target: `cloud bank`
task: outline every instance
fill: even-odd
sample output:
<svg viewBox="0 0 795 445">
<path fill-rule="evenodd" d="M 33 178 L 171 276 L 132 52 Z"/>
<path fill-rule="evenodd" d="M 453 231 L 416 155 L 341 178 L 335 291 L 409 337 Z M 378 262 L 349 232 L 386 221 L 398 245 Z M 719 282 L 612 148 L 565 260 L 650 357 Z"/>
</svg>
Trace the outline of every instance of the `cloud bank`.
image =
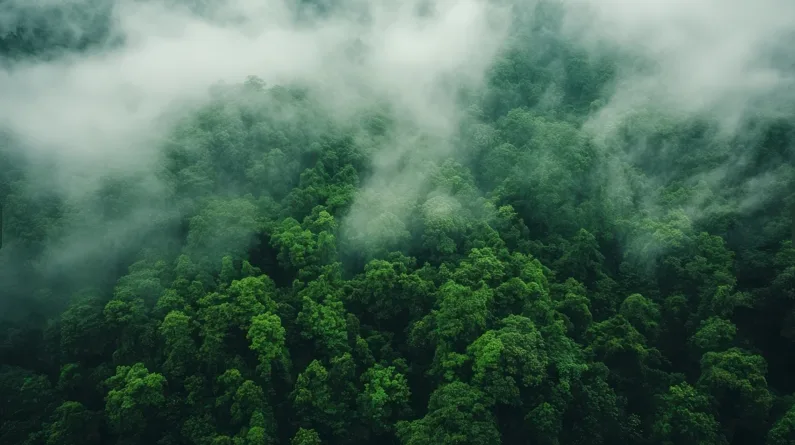
<svg viewBox="0 0 795 445">
<path fill-rule="evenodd" d="M 88 169 L 101 165 L 127 166 L 152 160 L 153 137 L 168 129 L 168 125 L 157 126 L 165 111 L 179 110 L 206 98 L 208 87 L 218 82 L 241 82 L 249 75 L 257 75 L 269 84 L 304 83 L 326 90 L 334 106 L 347 108 L 366 94 L 384 96 L 421 124 L 441 128 L 448 126 L 453 106 L 438 85 L 450 76 L 475 83 L 503 39 L 488 2 L 476 0 L 432 3 L 432 11 L 420 16 L 420 1 L 340 3 L 340 11 L 306 25 L 296 22 L 292 5 L 280 0 L 232 0 L 203 17 L 182 6 L 151 2 L 118 1 L 112 10 L 113 34 L 123 39 L 123 44 L 105 51 L 68 56 L 44 62 L 22 62 L 0 72 L 0 97 L 4 98 L 0 118 L 4 127 L 30 144 L 65 163 L 83 162 Z M 355 41 L 367 49 L 364 58 L 354 65 L 346 52 Z"/>
<path fill-rule="evenodd" d="M 421 0 L 383 1 L 345 0 L 299 11 L 295 0 L 233 0 L 221 2 L 169 2 L 123 0 L 13 1 L 0 5 L 0 37 L 47 28 L 51 42 L 70 42 L 84 50 L 49 53 L 47 57 L 0 60 L 0 132 L 12 135 L 17 149 L 29 160 L 28 181 L 48 192 L 62 195 L 75 205 L 90 203 L 92 195 L 109 180 L 131 176 L 146 183 L 127 220 L 104 225 L 99 221 L 84 221 L 71 233 L 59 233 L 61 243 L 48 246 L 45 269 L 58 272 L 84 266 L 88 258 L 113 256 L 112 246 L 133 238 L 162 218 L 165 187 L 156 177 L 162 161 L 162 141 L 179 120 L 209 100 L 211 87 L 219 83 L 236 84 L 254 74 L 270 85 L 298 84 L 310 87 L 323 104 L 341 121 L 376 103 L 387 103 L 396 116 L 413 131 L 443 140 L 454 131 L 459 112 L 455 100 L 455 87 L 481 85 L 486 68 L 494 60 L 508 33 L 507 8 L 486 0 L 434 1 Z M 407 138 L 395 137 L 395 143 L 379 148 L 374 176 L 393 176 L 392 184 L 407 180 L 395 167 L 404 153 L 419 148 Z M 5 248 L 4 263 L 14 262 Z M 85 43 L 92 36 L 102 42 Z M 441 146 L 425 146 L 429 152 Z"/>
<path fill-rule="evenodd" d="M 707 113 L 732 127 L 750 110 L 771 112 L 782 109 L 792 110 L 792 100 L 795 96 L 795 64 L 787 49 L 795 36 L 795 3 L 784 0 L 652 0 L 642 1 L 620 0 L 563 0 L 567 8 L 564 30 L 582 44 L 593 49 L 601 45 L 610 45 L 633 57 L 637 63 L 621 67 L 614 94 L 607 105 L 594 115 L 590 125 L 592 129 L 610 127 L 632 112 L 653 107 L 690 114 Z"/>
<path fill-rule="evenodd" d="M 455 155 L 454 132 L 463 112 L 456 100 L 456 87 L 483 88 L 484 74 L 509 42 L 513 13 L 532 11 L 537 1 L 523 2 L 477 0 L 327 1 L 316 16 L 297 13 L 295 0 L 233 0 L 222 2 L 165 2 L 122 0 L 12 1 L 0 5 L 0 34 L 8 33 L 21 23 L 49 24 L 58 38 L 77 41 L 104 29 L 104 44 L 39 60 L 5 61 L 0 69 L 0 130 L 14 135 L 29 158 L 47 161 L 47 167 L 33 172 L 48 180 L 41 182 L 68 195 L 83 196 L 96 188 L 97 178 L 115 174 L 136 173 L 152 180 L 151 194 L 159 193 L 153 173 L 160 160 L 160 141 L 177 119 L 208 100 L 208 89 L 218 82 L 237 83 L 254 74 L 271 85 L 297 83 L 312 87 L 340 120 L 376 102 L 386 102 L 405 123 L 401 133 L 374 153 L 372 181 L 365 184 L 345 224 L 357 231 L 377 220 L 391 228 L 413 205 L 430 171 L 424 161 Z M 602 140 L 630 115 L 652 108 L 680 114 L 706 114 L 722 120 L 731 131 L 749 110 L 775 113 L 793 106 L 793 58 L 783 59 L 795 34 L 795 4 L 787 0 L 646 0 L 562 0 L 565 36 L 595 53 L 607 50 L 624 55 L 608 100 L 591 115 L 584 129 Z M 732 173 L 725 166 L 706 175 L 713 182 Z M 147 209 L 142 207 L 139 218 L 122 232 L 148 220 Z M 759 180 L 752 189 L 759 194 Z"/>
</svg>

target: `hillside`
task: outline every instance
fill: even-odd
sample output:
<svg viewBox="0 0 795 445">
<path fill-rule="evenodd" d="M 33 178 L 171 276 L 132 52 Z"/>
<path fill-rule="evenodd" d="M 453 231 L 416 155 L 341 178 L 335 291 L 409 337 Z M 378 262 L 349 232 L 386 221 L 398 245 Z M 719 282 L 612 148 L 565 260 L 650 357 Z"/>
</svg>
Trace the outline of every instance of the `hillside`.
<svg viewBox="0 0 795 445">
<path fill-rule="evenodd" d="M 660 7 L 652 13 L 628 4 L 604 8 L 589 0 L 494 1 L 365 3 L 354 1 L 109 2 L 76 0 L 62 4 L 6 2 L 0 9 L 0 201 L 3 205 L 3 243 L 0 256 L 0 443 L 34 445 L 359 445 L 374 444 L 431 445 L 795 445 L 795 157 L 795 65 L 782 42 L 795 42 L 795 10 L 782 0 L 765 0 L 755 10 L 743 1 Z"/>
</svg>

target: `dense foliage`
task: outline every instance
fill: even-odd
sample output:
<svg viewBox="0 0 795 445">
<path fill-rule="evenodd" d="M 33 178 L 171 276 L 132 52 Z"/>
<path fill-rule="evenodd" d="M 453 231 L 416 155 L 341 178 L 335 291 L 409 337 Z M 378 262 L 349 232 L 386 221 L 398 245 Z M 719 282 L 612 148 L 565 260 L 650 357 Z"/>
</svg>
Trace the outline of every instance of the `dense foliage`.
<svg viewBox="0 0 795 445">
<path fill-rule="evenodd" d="M 791 157 L 795 128 L 791 117 L 749 116 L 743 129 L 726 137 L 710 119 L 641 109 L 603 140 L 584 130 L 583 123 L 610 97 L 619 54 L 589 54 L 556 34 L 553 13 L 540 11 L 490 69 L 486 88 L 461 94 L 464 113 L 453 138 L 453 154 L 435 157 L 433 135 L 423 135 L 386 106 L 375 106 L 341 122 L 307 87 L 266 85 L 254 76 L 241 85 L 217 87 L 212 102 L 183 121 L 162 144 L 163 157 L 154 176 L 107 174 L 96 192 L 75 202 L 42 184 L 33 184 L 31 160 L 17 154 L 10 134 L 0 151 L 0 193 L 5 209 L 2 284 L 5 315 L 0 340 L 0 443 L 36 445 L 142 444 L 248 445 L 274 443 L 297 445 L 390 443 L 408 445 L 795 444 L 795 249 L 791 241 Z M 398 164 L 410 179 L 412 194 L 379 187 L 373 159 L 390 150 L 398 139 L 415 145 Z M 778 184 L 765 189 L 766 206 L 749 203 L 748 184 L 761 177 Z M 96 246 L 75 263 L 65 253 L 83 242 Z M 727 164 L 737 167 L 718 179 L 710 173 Z M 133 221 L 147 221 L 134 231 L 123 229 Z"/>
</svg>

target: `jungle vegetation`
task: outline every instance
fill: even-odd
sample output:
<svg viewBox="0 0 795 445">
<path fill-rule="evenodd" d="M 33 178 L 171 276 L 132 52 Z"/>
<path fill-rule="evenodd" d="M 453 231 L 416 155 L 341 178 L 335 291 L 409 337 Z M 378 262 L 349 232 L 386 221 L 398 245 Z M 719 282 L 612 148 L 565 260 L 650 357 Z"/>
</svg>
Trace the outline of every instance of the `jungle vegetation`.
<svg viewBox="0 0 795 445">
<path fill-rule="evenodd" d="M 33 173 L 47 167 L 47 161 L 26 156 L 14 134 L 4 132 L 0 152 L 0 196 L 4 209 L 0 280 L 0 443 L 35 445 L 367 445 L 599 445 L 795 445 L 795 247 L 792 243 L 794 115 L 749 111 L 728 135 L 709 114 L 679 114 L 652 108 L 637 110 L 605 137 L 595 136 L 586 123 L 611 100 L 625 53 L 587 50 L 558 31 L 555 2 L 543 2 L 519 24 L 479 88 L 459 92 L 455 128 L 443 142 L 407 121 L 387 103 L 374 102 L 341 121 L 310 85 L 270 85 L 255 75 L 213 88 L 212 99 L 181 119 L 161 141 L 155 171 L 102 173 L 96 188 L 75 200 Z M 97 39 L 111 39 L 104 28 L 73 38 L 54 36 L 30 22 L 0 37 L 4 61 L 51 58 L 56 51 L 91 52 Z M 378 184 L 377 158 L 398 143 L 411 145 L 397 162 L 412 193 L 390 193 Z M 438 143 L 454 148 L 439 156 Z M 135 231 L 116 230 L 139 221 Z"/>
</svg>

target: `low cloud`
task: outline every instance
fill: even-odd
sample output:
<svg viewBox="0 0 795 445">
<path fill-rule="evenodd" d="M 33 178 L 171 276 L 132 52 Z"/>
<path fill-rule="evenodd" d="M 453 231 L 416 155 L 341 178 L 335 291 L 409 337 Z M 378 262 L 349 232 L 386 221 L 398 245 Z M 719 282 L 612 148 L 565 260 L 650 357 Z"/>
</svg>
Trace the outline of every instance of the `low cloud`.
<svg viewBox="0 0 795 445">
<path fill-rule="evenodd" d="M 177 122 L 208 101 L 212 85 L 240 83 L 253 74 L 271 85 L 300 84 L 311 88 L 316 99 L 342 121 L 378 104 L 386 104 L 400 124 L 400 133 L 374 148 L 374 182 L 363 187 L 364 196 L 417 181 L 417 173 L 400 167 L 402 160 L 411 150 L 428 150 L 431 157 L 446 154 L 450 144 L 412 144 L 421 134 L 444 142 L 454 131 L 459 115 L 455 93 L 460 86 L 477 87 L 505 41 L 509 24 L 505 8 L 487 0 L 340 1 L 327 8 L 299 12 L 294 0 L 240 0 L 190 3 L 119 0 L 87 0 L 22 2 L 18 0 L 0 6 L 0 35 L 7 37 L 34 28 L 48 30 L 54 42 L 69 42 L 83 51 L 46 52 L 46 58 L 12 57 L 0 61 L 0 131 L 12 135 L 16 149 L 30 161 L 27 170 L 28 182 L 67 199 L 73 206 L 87 201 L 113 177 L 147 182 L 143 189 L 152 199 L 138 199 L 128 213 L 135 216 L 103 228 L 102 220 L 77 222 L 75 232 L 59 231 L 60 243 L 50 243 L 51 268 L 86 263 L 80 260 L 99 255 L 112 256 L 114 244 L 95 232 L 105 230 L 116 240 L 137 240 L 152 223 L 152 213 L 162 214 L 165 190 L 156 173 L 162 164 L 162 143 Z M 85 213 L 95 217 L 100 210 Z"/>
<path fill-rule="evenodd" d="M 564 29 L 582 44 L 593 49 L 607 45 L 621 50 L 629 63 L 620 66 L 614 95 L 590 122 L 590 128 L 609 128 L 628 114 L 652 107 L 689 114 L 708 113 L 730 127 L 738 122 L 749 109 L 775 110 L 788 105 L 795 96 L 795 65 L 782 63 L 782 50 L 795 36 L 795 4 L 786 0 L 728 0 L 674 1 L 654 0 L 639 2 L 627 0 L 598 1 L 594 0 L 562 0 L 568 9 Z"/>
</svg>

